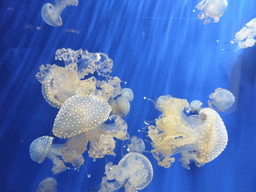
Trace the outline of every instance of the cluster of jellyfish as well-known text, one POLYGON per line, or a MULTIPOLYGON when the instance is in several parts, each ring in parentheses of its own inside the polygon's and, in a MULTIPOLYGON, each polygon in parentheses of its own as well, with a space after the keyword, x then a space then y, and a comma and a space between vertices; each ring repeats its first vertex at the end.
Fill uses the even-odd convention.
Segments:
MULTIPOLYGON (((84 162, 84 154, 87 149, 89 156, 94 159, 102 158, 106 155, 115 155, 114 151, 116 143, 116 139, 123 140, 130 139, 127 130, 127 125, 123 118, 130 112, 130 102, 134 97, 132 90, 128 88, 121 88, 121 80, 117 77, 111 77, 113 62, 105 53, 91 53, 86 50, 81 49, 76 51, 62 48, 56 51, 55 59, 60 60, 65 62, 65 67, 47 64, 40 67, 40 71, 36 76, 41 85, 42 93, 44 98, 48 103, 59 110, 54 122, 52 132, 54 136, 66 140, 65 144, 57 144, 53 143, 54 137, 52 136, 42 136, 34 140, 30 146, 30 156, 32 160, 40 164, 47 158, 53 162, 52 170, 53 174, 58 174, 70 168, 68 164, 72 165, 74 169, 79 170, 84 162)), ((100 191, 115 191, 123 187, 128 191, 136 191, 144 188, 151 182, 153 175, 153 169, 151 164, 147 157, 141 154, 145 148, 143 140, 133 136, 129 145, 130 153, 124 156, 117 166, 110 163, 106 164, 105 172, 106 176, 102 178, 102 182, 100 191), (115 184, 108 181, 115 179, 115 184)), ((54 178, 50 177, 43 180, 39 185, 37 191, 39 192, 48 191, 57 192, 57 183, 54 178)))

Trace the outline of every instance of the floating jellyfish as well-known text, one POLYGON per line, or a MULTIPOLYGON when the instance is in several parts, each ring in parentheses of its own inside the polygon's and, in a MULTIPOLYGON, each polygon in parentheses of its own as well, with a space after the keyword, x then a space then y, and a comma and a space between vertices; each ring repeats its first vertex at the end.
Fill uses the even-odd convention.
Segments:
POLYGON ((224 14, 225 10, 226 9, 228 4, 227 1, 228 0, 202 0, 196 7, 197 9, 201 11, 198 15, 198 19, 204 19, 204 22, 203 22, 205 25, 209 23, 210 21, 209 17, 215 20, 212 22, 216 23, 218 22, 220 17, 224 14))
POLYGON ((129 88, 125 88, 121 89, 121 95, 129 101, 132 101, 134 97, 133 91, 129 88))
POLYGON ((191 112, 193 113, 197 112, 195 113, 199 113, 199 111, 203 108, 201 107, 203 103, 202 102, 198 100, 195 100, 190 103, 191 112))
POLYGON ((79 97, 75 95, 65 101, 63 105, 59 111, 54 122, 53 130, 53 134, 58 137, 68 139, 68 140, 64 145, 62 152, 63 158, 66 163, 71 161, 72 162, 75 160, 77 155, 82 155, 87 148, 88 141, 90 144, 89 156, 95 159, 98 158, 102 158, 106 155, 114 155, 115 142, 114 137, 118 139, 124 140, 129 137, 127 131, 127 125, 124 121, 120 116, 114 115, 109 116, 111 109, 110 105, 106 101, 101 98, 94 96, 79 97), (104 122, 108 119, 114 123, 109 124, 104 122))
POLYGON ((102 98, 107 101, 111 98, 114 98, 121 94, 121 88, 120 84, 121 80, 117 77, 111 77, 110 74, 112 72, 113 62, 106 54, 102 53, 91 53, 86 50, 81 49, 76 51, 69 49, 63 49, 65 48, 56 50, 55 60, 60 60, 65 62, 65 67, 59 67, 61 66, 47 64, 40 67, 40 72, 36 76, 39 81, 42 85, 42 93, 46 101, 52 106, 56 108, 60 108, 67 99, 74 95, 82 96, 84 97, 88 95, 95 95, 102 98), (96 72, 99 79, 93 76, 87 77, 89 75, 94 75, 96 72))
POLYGON ((151 151, 154 157, 158 161, 158 165, 168 168, 176 160, 172 156, 178 153, 181 153, 181 158, 182 166, 188 168, 191 161, 195 161, 197 166, 200 166, 213 160, 219 155, 220 155, 227 145, 228 137, 225 125, 217 112, 210 108, 205 108, 200 110, 199 115, 193 115, 188 117, 182 112, 189 107, 187 100, 169 97, 169 99, 164 101, 160 106, 162 114, 158 118, 156 121, 156 126, 148 126, 148 135, 152 141, 153 150, 151 151))
POLYGON ((238 42, 238 45, 239 49, 243 49, 245 48, 254 46, 256 41, 255 39, 256 35, 256 17, 249 22, 239 31, 235 34, 235 40, 230 42, 233 44, 234 42, 238 42))
POLYGON ((136 136, 132 136, 131 138, 131 142, 128 146, 128 147, 127 151, 130 152, 134 152, 141 153, 145 151, 145 145, 144 141, 136 136))
POLYGON ((54 137, 47 136, 43 136, 36 139, 31 143, 30 148, 30 156, 32 160, 40 164, 46 159, 44 158, 48 158, 53 161, 54 166, 52 168, 53 174, 57 174, 61 172, 66 170, 67 168, 63 162, 59 157, 60 156, 62 156, 62 145, 58 144, 52 144, 53 138, 54 137))
POLYGON ((44 21, 49 25, 55 27, 61 26, 63 24, 61 16, 62 13, 67 6, 78 6, 78 0, 55 0, 56 4, 53 6, 52 4, 48 3, 44 4, 41 11, 41 15, 44 21))
POLYGON ((39 185, 38 186, 38 190, 37 188, 36 192, 57 192, 57 184, 56 180, 52 177, 49 177, 41 181, 39 185))
POLYGON ((129 114, 130 108, 130 103, 125 97, 121 96, 116 99, 110 99, 109 102, 110 106, 111 104, 112 110, 112 114, 118 115, 123 118, 123 117, 127 116, 128 112, 129 114))
POLYGON ((136 191, 144 189, 151 181, 153 177, 153 170, 151 162, 149 161, 147 157, 139 153, 137 153, 131 152, 124 156, 117 165, 113 165, 112 163, 108 163, 105 167, 105 172, 106 176, 102 179, 101 187, 101 191, 107 192, 110 191, 112 192, 117 190, 123 187, 125 187, 125 191, 136 191))
POLYGON ((212 93, 209 97, 211 100, 208 101, 208 104, 210 108, 216 107, 217 110, 220 111, 224 112, 225 111, 233 105, 235 101, 235 98, 233 94, 229 91, 225 89, 219 88, 217 89, 216 89, 214 93, 212 93))

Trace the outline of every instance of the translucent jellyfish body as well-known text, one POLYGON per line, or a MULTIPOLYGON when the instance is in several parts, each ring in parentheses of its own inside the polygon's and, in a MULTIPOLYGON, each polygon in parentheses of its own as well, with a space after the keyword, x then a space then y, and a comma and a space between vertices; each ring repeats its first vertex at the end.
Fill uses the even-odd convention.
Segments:
POLYGON ((144 141, 136 136, 132 136, 131 138, 131 142, 128 146, 127 151, 130 152, 134 152, 141 153, 145 151, 145 145, 144 141))
POLYGON ((74 160, 78 154, 82 155, 87 148, 88 141, 90 144, 89 156, 95 159, 98 158, 102 158, 106 155, 114 155, 115 142, 114 138, 125 140, 129 137, 127 131, 127 125, 122 118, 116 115, 109 116, 111 109, 110 105, 106 101, 101 98, 94 96, 79 97, 75 95, 65 101, 63 105, 59 111, 56 117, 53 128, 53 134, 60 138, 68 138, 68 141, 64 145, 62 152, 65 162, 73 162, 73 158, 74 160), (109 118, 113 123, 110 124, 104 123, 109 118))
POLYGON ((110 74, 112 72, 113 62, 106 54, 102 53, 90 53, 86 50, 81 49, 76 51, 69 49, 63 49, 65 48, 56 50, 55 60, 63 60, 65 63, 65 67, 59 67, 61 66, 47 64, 40 67, 40 72, 36 76, 38 80, 42 83, 42 92, 45 99, 52 107, 60 108, 67 99, 74 95, 82 96, 84 97, 88 95, 95 95, 102 98, 107 101, 111 98, 114 98, 121 94, 120 90, 121 90, 120 84, 121 80, 117 77, 111 77, 110 74), (96 73, 98 77, 92 76, 88 77, 88 75, 94 75, 96 73))
POLYGON ((181 153, 181 162, 183 163, 183 167, 189 168, 190 161, 195 161, 198 166, 211 161, 215 159, 226 147, 228 138, 226 128, 222 120, 216 111, 210 108, 205 108, 200 110, 198 117, 194 115, 188 117, 182 112, 189 107, 188 100, 169 97, 169 99, 164 101, 161 106, 162 113, 156 121, 156 126, 148 126, 148 135, 152 141, 153 150, 151 151, 153 155, 158 161, 158 165, 168 168, 176 160, 172 156, 178 153, 181 153))
POLYGON ((214 93, 213 93, 208 97, 212 100, 209 100, 208 103, 209 107, 213 108, 214 107, 219 111, 220 111, 224 112, 225 111, 233 105, 235 101, 235 98, 233 94, 229 91, 225 89, 219 88, 217 89, 216 89, 214 93))
POLYGON ((112 114, 119 115, 121 117, 126 117, 130 110, 130 103, 125 97, 121 96, 116 99, 110 99, 109 102, 110 106, 111 104, 112 110, 112 114))
POLYGON ((71 6, 78 6, 78 0, 55 0, 56 4, 54 5, 53 5, 49 3, 44 4, 41 11, 41 15, 43 19, 47 24, 52 26, 55 27, 61 26, 63 24, 61 16, 62 13, 68 5, 71 6))
POLYGON ((255 39, 256 35, 256 17, 249 22, 239 31, 235 34, 235 40, 233 41, 231 41, 231 43, 238 42, 238 45, 239 49, 243 49, 245 48, 254 46, 256 41, 255 39))
POLYGON ((56 180, 52 177, 49 177, 41 181, 39 185, 38 186, 38 190, 37 188, 36 192, 57 192, 57 184, 56 180))
POLYGON ((123 88, 122 90, 121 88, 121 95, 129 101, 132 101, 134 97, 133 91, 131 89, 127 88, 123 88))
POLYGON ((48 158, 53 161, 54 166, 52 168, 53 174, 57 174, 61 172, 66 170, 67 168, 63 162, 59 157, 63 156, 62 155, 62 145, 56 144, 52 144, 53 138, 54 137, 47 136, 43 136, 36 139, 31 143, 30 148, 30 156, 32 160, 40 164, 46 159, 44 158, 48 158))
POLYGON ((215 23, 219 21, 219 19, 224 13, 227 6, 228 5, 227 0, 202 0, 196 7, 197 9, 201 11, 198 15, 198 19, 204 19, 204 24, 208 24, 210 21, 209 17, 213 19, 215 23))
POLYGON ((115 191, 123 187, 125 187, 125 191, 135 191, 144 189, 151 181, 153 177, 153 169, 151 163, 147 158, 147 157, 139 153, 137 153, 131 152, 133 153, 129 153, 122 158, 118 164, 119 165, 113 165, 112 163, 108 163, 105 167, 105 171, 106 177, 103 177, 102 181, 101 186, 102 191, 106 192, 107 191, 115 191))
POLYGON ((190 103, 191 112, 193 113, 197 112, 195 113, 199 113, 199 111, 203 108, 201 107, 203 103, 202 102, 198 100, 195 100, 190 103))

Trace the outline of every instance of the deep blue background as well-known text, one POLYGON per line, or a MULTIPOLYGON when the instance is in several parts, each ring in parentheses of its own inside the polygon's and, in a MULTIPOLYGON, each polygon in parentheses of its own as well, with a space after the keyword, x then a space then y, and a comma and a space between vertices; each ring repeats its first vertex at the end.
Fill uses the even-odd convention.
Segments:
MULTIPOLYGON (((163 95, 169 94, 174 97, 185 98, 190 102, 195 99, 201 100, 207 106, 208 97, 216 88, 221 87, 231 90, 236 97, 236 103, 230 111, 221 114, 228 131, 229 141, 226 149, 218 158, 200 168, 193 166, 188 170, 182 168, 177 156, 176 162, 168 169, 158 166, 156 161, 149 152, 144 154, 152 161, 154 169, 154 177, 149 186, 141 191, 163 192, 194 191, 198 192, 215 191, 256 191, 256 97, 256 47, 235 51, 236 46, 231 46, 229 41, 234 39, 235 33, 241 29, 247 22, 256 17, 256 0, 241 1, 237 0, 230 1, 225 13, 218 23, 203 24, 202 20, 197 20, 198 10, 193 11, 200 0, 80 0, 78 7, 67 7, 62 15, 63 26, 56 28, 49 26, 42 21, 40 13, 43 4, 51 1, 25 0, 1 0, 0 19, 0 147, 1 154, 0 177, 0 191, 35 191, 41 180, 52 175, 51 169, 52 163, 48 160, 39 165, 31 160, 29 156, 29 145, 34 139, 43 135, 52 135, 51 129, 58 110, 47 104, 42 96, 40 84, 35 77, 41 64, 52 63, 64 65, 54 60, 55 50, 61 48, 86 49, 92 52, 102 52, 107 54, 114 60, 113 76, 117 76, 127 83, 122 86, 131 88, 136 96, 131 104, 131 111, 125 119, 129 127, 128 131, 130 135, 136 135, 150 142, 145 132, 137 132, 145 126, 144 121, 152 121, 159 115, 152 102, 143 100, 144 95, 154 100, 163 95), (80 34, 67 32, 68 29, 78 30, 80 34)), ((85 152, 85 163, 81 168, 79 172, 72 170, 54 176, 58 183, 58 191, 63 192, 79 192, 98 187, 104 174, 104 166, 107 160, 116 163, 121 159, 121 152, 122 141, 116 149, 117 156, 98 160, 94 163, 85 152)), ((150 144, 146 142, 146 150, 151 150, 150 144)))

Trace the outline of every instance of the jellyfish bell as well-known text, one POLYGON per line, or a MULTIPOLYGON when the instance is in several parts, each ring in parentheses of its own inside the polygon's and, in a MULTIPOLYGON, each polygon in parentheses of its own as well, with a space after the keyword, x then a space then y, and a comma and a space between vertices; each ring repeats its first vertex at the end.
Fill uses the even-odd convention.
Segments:
POLYGON ((225 89, 219 88, 217 89, 216 89, 214 93, 213 93, 208 97, 212 100, 209 100, 208 103, 209 107, 214 108, 215 106, 216 110, 224 112, 225 111, 233 105, 235 101, 235 98, 233 94, 229 91, 225 89))
POLYGON ((30 156, 32 160, 40 164, 47 158, 48 158, 52 161, 54 165, 52 168, 53 174, 57 174, 61 172, 66 170, 67 168, 63 162, 59 157, 60 156, 62 156, 62 151, 61 153, 62 147, 62 145, 56 144, 52 144, 53 138, 54 137, 47 136, 43 136, 36 139, 31 143, 30 148, 30 156))
POLYGON ((200 101, 198 100, 193 100, 190 104, 191 112, 194 113, 194 112, 199 113, 202 108, 201 106, 204 104, 200 101))
POLYGON ((191 161, 196 162, 196 165, 200 166, 213 160, 225 149, 228 139, 226 128, 221 118, 217 112, 210 108, 205 108, 199 111, 199 115, 186 116, 183 111, 190 106, 189 105, 186 99, 171 98, 163 102, 162 109, 162 113, 156 121, 156 126, 152 125, 148 127, 148 135, 151 139, 153 148, 152 153, 154 158, 158 160, 158 165, 168 168, 175 160, 174 155, 180 153, 181 157, 182 166, 188 168, 191 161))
POLYGON ((205 19, 204 22, 204 24, 208 24, 210 21, 209 17, 210 18, 214 19, 213 23, 214 22, 218 22, 220 17, 224 14, 225 10, 226 9, 228 4, 227 1, 228 0, 203 0, 195 7, 199 10, 201 10, 201 11, 198 15, 198 19, 205 19))
POLYGON ((129 101, 132 101, 134 97, 133 91, 129 88, 125 88, 121 89, 121 95, 129 101))
POLYGON ((131 138, 131 142, 128 146, 127 151, 130 152, 134 152, 141 153, 145 151, 145 145, 144 141, 136 136, 132 136, 131 138))
POLYGON ((53 5, 49 3, 44 4, 41 11, 41 15, 44 21, 49 25, 55 27, 61 26, 63 24, 62 21, 61 15, 64 10, 68 5, 72 6, 76 6, 78 5, 78 1, 76 0, 56 0, 56 4, 54 5, 53 5))
POLYGON ((55 119, 52 131, 54 135, 60 138, 69 138, 92 129, 97 128, 101 124, 107 120, 112 109, 110 105, 105 101, 95 96, 79 97, 75 95, 66 100, 65 102, 59 111, 55 119))
POLYGON ((130 103, 125 97, 121 96, 116 99, 112 99, 112 97, 109 101, 109 103, 112 108, 112 114, 118 115, 123 118, 128 115, 128 114, 130 110, 130 103))
POLYGON ((47 177, 49 178, 46 178, 39 183, 38 188, 36 191, 37 192, 57 192, 57 184, 56 180, 52 177, 47 177))
POLYGON ((63 24, 61 16, 60 17, 61 13, 56 9, 56 7, 49 3, 45 3, 43 7, 42 6, 41 15, 44 21, 49 25, 55 27, 61 26, 63 24))

